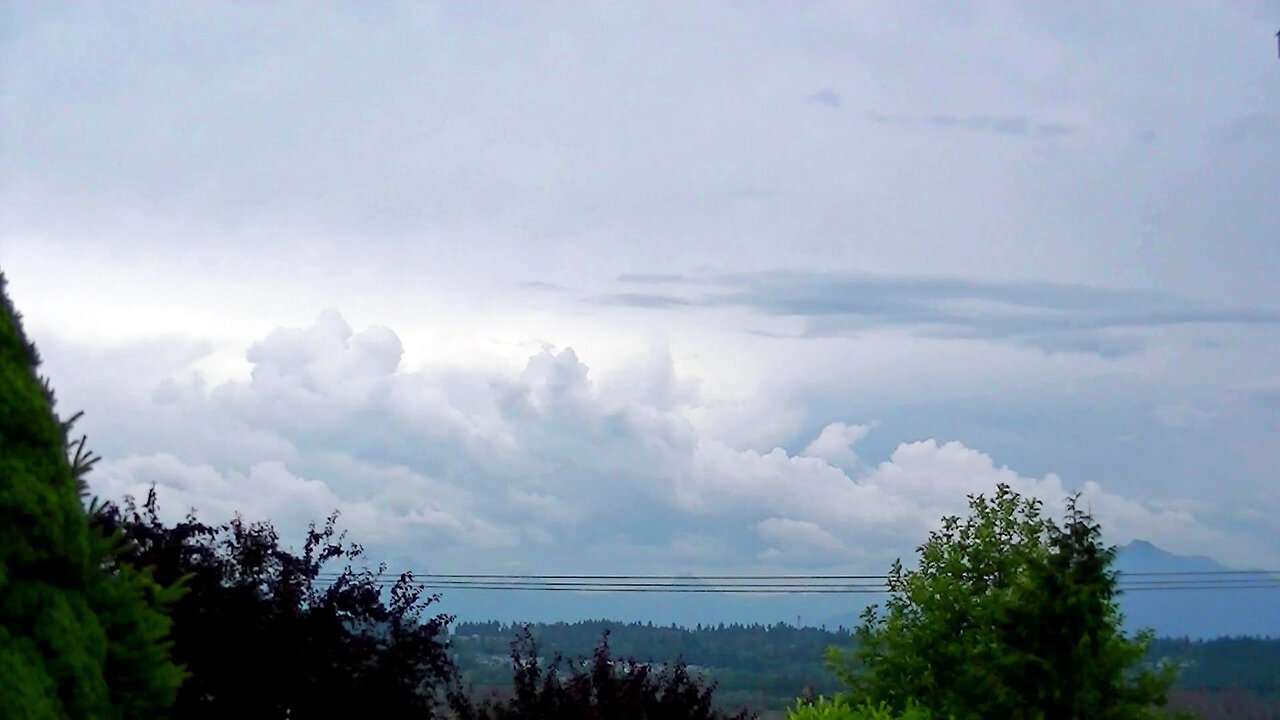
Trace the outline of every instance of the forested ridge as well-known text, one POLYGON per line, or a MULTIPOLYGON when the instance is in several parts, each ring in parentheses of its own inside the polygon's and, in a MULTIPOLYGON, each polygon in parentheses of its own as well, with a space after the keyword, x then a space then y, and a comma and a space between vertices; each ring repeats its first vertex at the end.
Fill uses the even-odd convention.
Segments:
MULTIPOLYGON (((451 646, 464 679, 478 686, 499 687, 510 681, 506 660, 512 640, 526 627, 548 654, 560 653, 569 657, 588 655, 603 633, 608 631, 612 647, 620 654, 656 664, 680 658, 717 684, 717 697, 728 703, 746 703, 760 710, 783 708, 805 690, 828 695, 838 692, 841 684, 825 667, 822 654, 830 646, 853 647, 852 629, 801 627, 785 624, 723 624, 688 627, 647 623, 591 620, 568 623, 540 623, 458 622, 452 627, 451 646)), ((1153 664, 1168 658, 1180 668, 1172 694, 1179 704, 1200 707, 1205 718, 1210 704, 1272 706, 1280 718, 1280 638, 1238 638, 1205 640, 1155 638, 1149 646, 1145 661, 1153 664)))

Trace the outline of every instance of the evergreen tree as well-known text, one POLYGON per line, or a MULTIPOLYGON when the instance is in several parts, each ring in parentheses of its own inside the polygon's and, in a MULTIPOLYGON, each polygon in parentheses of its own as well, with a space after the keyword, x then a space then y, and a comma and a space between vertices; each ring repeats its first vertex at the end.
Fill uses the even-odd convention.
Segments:
POLYGON ((82 502, 83 476, 95 460, 84 452, 84 440, 69 444, 68 433, 73 420, 61 421, 55 413, 55 397, 48 383, 38 377, 39 354, 22 329, 21 318, 7 296, 5 278, 0 272, 0 717, 18 719, 153 718, 162 716, 172 702, 184 673, 171 662, 165 640, 170 624, 163 607, 177 597, 177 589, 158 586, 147 572, 116 563, 122 539, 93 530, 82 502))

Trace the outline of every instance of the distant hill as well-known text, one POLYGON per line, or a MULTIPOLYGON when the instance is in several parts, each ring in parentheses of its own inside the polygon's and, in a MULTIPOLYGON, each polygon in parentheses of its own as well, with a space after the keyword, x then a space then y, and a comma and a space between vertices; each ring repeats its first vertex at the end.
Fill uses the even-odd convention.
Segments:
MULTIPOLYGON (((1153 628, 1159 636, 1201 638, 1248 635, 1280 638, 1280 589, 1237 590, 1233 589, 1198 589, 1194 590, 1157 590, 1126 593, 1121 603, 1127 629, 1153 628)), ((1214 572, 1234 570, 1207 557, 1174 555, 1142 540, 1137 540, 1119 549, 1116 565, 1121 573, 1171 572, 1214 572)))
MULTIPOLYGON (((546 622, 575 621, 604 617, 623 622, 651 621, 664 626, 673 622, 685 627, 720 623, 767 624, 783 622, 830 629, 855 627, 865 604, 884 601, 884 595, 789 595, 616 593, 491 592, 445 588, 439 610, 456 615, 460 621, 546 622)), ((1159 636, 1202 639, 1245 635, 1280 638, 1280 589, 1252 590, 1157 590, 1127 593, 1120 601, 1128 629, 1153 628, 1159 636)), ((1136 541, 1119 549, 1116 567, 1122 572, 1197 572, 1231 570, 1209 557, 1175 555, 1143 541, 1136 541)))
MULTIPOLYGON (((1160 637, 1186 637, 1194 639, 1207 639, 1231 636, 1255 636, 1280 638, 1280 588, 1272 589, 1238 590, 1227 589, 1155 590, 1128 592, 1122 597, 1121 606, 1129 632, 1151 627, 1160 637)), ((1118 549, 1116 567, 1122 573, 1177 572, 1214 572, 1234 570, 1208 557, 1175 555, 1142 540, 1135 541, 1118 549)), ((858 613, 844 613, 826 618, 822 623, 829 628, 840 626, 852 627, 858 624, 858 613)))

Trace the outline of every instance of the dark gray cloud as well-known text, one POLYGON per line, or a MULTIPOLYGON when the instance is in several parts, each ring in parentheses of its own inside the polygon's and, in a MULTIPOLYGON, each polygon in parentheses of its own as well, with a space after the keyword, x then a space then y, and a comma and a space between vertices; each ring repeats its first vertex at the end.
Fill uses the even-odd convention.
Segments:
POLYGON ((683 274, 663 273, 624 273, 618 276, 618 281, 627 283, 646 284, 682 283, 691 281, 691 278, 683 274))
POLYGON ((824 89, 809 97, 810 101, 835 109, 839 109, 842 105, 842 99, 840 95, 828 88, 824 89))
POLYGON ((744 307, 765 315, 806 318, 805 336, 825 338, 883 327, 908 327, 929 337, 1005 341, 1050 352, 1078 352, 1116 357, 1140 351, 1147 344, 1143 331, 1187 325, 1280 325, 1280 312, 1266 308, 1223 306, 1156 292, 1043 282, 995 282, 948 278, 778 271, 724 275, 702 281, 703 292, 695 298, 657 293, 642 294, 622 293, 594 297, 589 300, 599 304, 649 308, 681 306, 744 307))
POLYGON ((614 293, 588 299, 589 301, 605 305, 641 308, 673 308, 693 305, 696 302, 686 299, 668 295, 639 293, 614 293))
POLYGON ((563 286, 553 283, 542 281, 524 281, 517 284, 517 287, 525 289, 553 292, 566 292, 568 289, 563 286))

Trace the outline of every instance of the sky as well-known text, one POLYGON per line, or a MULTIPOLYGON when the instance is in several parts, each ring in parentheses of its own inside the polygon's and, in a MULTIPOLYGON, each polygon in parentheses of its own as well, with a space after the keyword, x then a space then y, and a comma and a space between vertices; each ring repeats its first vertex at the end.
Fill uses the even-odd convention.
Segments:
POLYGON ((1280 57, 1280 3, 1172 1, 1157 3, 446 3, 432 4, 48 3, 0 5, 0 266, 65 412, 86 411, 77 428, 102 457, 89 486, 108 500, 156 488, 166 513, 274 520, 289 538, 336 508, 351 536, 394 567, 431 572, 625 573, 882 572, 976 494, 1006 483, 1055 507, 1078 490, 1113 543, 1143 538, 1175 553, 1209 555, 1233 567, 1280 567, 1280 57))

